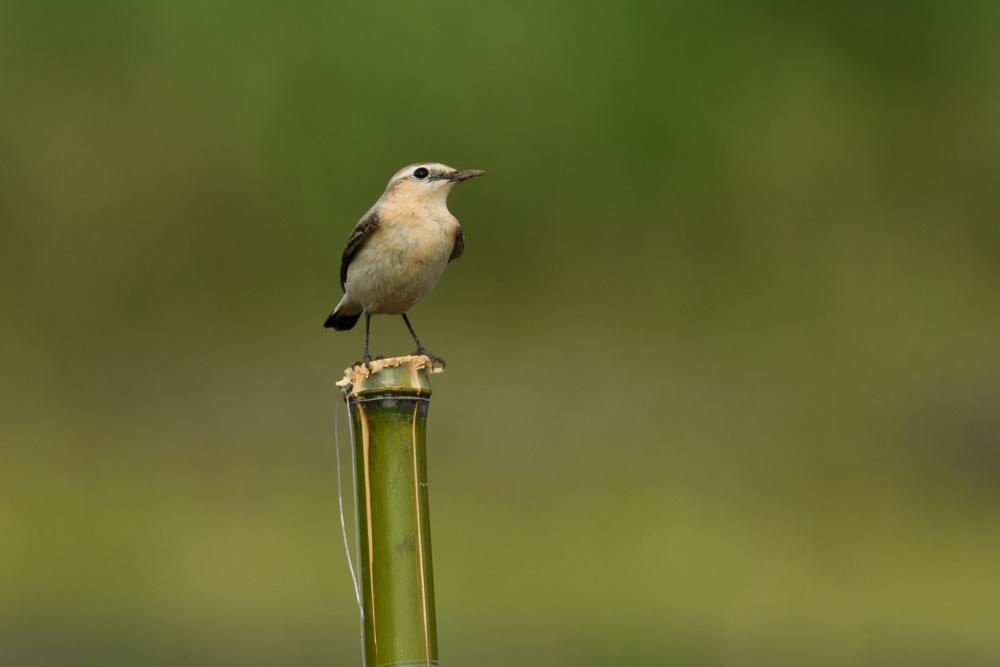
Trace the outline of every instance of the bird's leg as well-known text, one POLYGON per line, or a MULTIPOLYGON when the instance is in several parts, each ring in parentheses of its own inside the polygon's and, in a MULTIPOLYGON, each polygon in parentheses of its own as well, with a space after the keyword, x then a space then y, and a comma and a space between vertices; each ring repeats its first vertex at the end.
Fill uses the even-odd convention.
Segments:
POLYGON ((417 350, 414 354, 418 356, 422 355, 430 358, 432 362, 432 367, 434 362, 440 362, 443 369, 446 365, 445 361, 441 358, 429 352, 421 343, 407 317, 405 313, 402 316, 413 338, 417 345, 417 350))
POLYGON ((369 372, 373 371, 370 363, 372 359, 369 353, 370 318, 371 316, 369 312, 365 311, 365 318, 366 322, 365 327, 366 330, 365 335, 365 352, 362 361, 355 362, 354 366, 362 365, 362 364, 366 366, 369 372))
POLYGON ((366 328, 365 339, 365 350, 363 360, 370 372, 371 370, 370 362, 371 358, 369 352, 370 318, 371 316, 369 312, 365 311, 366 328))

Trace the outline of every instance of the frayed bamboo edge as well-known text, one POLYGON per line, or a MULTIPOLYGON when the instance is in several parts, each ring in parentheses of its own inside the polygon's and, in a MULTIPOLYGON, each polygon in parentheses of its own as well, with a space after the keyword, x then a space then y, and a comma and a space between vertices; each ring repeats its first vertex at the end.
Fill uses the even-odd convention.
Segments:
POLYGON ((429 373, 443 373, 445 368, 435 366, 430 357, 423 355, 407 355, 405 356, 372 360, 370 364, 371 370, 364 364, 356 365, 345 369, 343 379, 335 384, 344 389, 350 388, 350 395, 356 397, 364 380, 386 368, 401 366, 407 366, 412 376, 416 377, 418 370, 425 370, 429 373))

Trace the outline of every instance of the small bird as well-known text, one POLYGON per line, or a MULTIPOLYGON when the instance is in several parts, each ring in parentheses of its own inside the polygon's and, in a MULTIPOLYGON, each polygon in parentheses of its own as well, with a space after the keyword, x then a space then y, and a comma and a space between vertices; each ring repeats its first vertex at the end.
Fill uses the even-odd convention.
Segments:
POLYGON ((457 170, 440 163, 417 163, 403 168, 391 178, 385 191, 375 204, 360 220, 350 235, 342 257, 340 280, 344 295, 323 326, 340 331, 352 330, 363 312, 365 316, 365 350, 363 362, 370 363, 369 346, 370 317, 376 314, 401 315, 417 345, 416 352, 444 365, 444 360, 428 352, 421 343, 405 313, 432 290, 449 262, 460 257, 464 249, 464 239, 461 226, 447 208, 447 197, 458 182, 484 174, 482 170, 457 170))

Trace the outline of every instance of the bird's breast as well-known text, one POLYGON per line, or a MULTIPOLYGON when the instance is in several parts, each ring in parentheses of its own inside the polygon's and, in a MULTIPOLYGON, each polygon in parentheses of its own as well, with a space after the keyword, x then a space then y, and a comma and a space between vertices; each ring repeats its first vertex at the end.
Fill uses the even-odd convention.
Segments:
POLYGON ((443 273, 454 244, 457 222, 450 215, 446 217, 388 216, 382 218, 378 229, 368 238, 352 260, 348 270, 345 289, 350 296, 373 314, 383 313, 394 314, 405 312, 428 294, 443 273))

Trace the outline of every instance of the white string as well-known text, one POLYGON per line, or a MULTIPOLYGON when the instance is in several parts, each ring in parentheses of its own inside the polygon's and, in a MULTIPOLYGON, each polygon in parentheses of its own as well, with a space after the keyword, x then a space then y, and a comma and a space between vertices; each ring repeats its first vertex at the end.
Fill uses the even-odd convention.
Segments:
MULTIPOLYGON (((363 618, 363 609, 358 581, 360 572, 356 575, 350 552, 343 509, 340 456, 338 420, 339 416, 339 399, 335 411, 335 444, 337 464, 338 503, 339 507, 340 520, 346 553, 357 601, 363 618)), ((357 536, 358 523, 356 493, 356 475, 352 475, 355 492, 354 496, 355 510, 355 533, 357 536)), ((349 424, 351 432, 351 441, 353 445, 353 426, 349 420, 349 424)), ((356 472, 353 453, 352 455, 352 472, 356 472)), ((346 390, 341 390, 341 395, 347 401, 346 390)))

